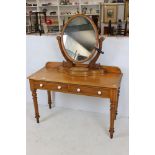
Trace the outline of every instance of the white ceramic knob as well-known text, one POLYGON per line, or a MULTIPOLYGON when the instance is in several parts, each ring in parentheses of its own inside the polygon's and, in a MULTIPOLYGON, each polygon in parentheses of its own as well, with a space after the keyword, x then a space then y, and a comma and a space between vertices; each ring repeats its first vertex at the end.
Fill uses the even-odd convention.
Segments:
POLYGON ((98 91, 98 95, 101 95, 102 94, 101 91, 98 91))
POLYGON ((80 88, 77 88, 77 92, 80 92, 80 88))
POLYGON ((56 87, 59 89, 61 89, 61 86, 56 87))
POLYGON ((41 82, 40 87, 43 87, 43 84, 41 82))

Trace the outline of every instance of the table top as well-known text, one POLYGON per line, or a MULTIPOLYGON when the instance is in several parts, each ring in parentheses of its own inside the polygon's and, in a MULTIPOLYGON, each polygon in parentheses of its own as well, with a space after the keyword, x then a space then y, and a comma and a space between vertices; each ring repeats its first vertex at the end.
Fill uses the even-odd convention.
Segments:
POLYGON ((28 79, 33 80, 39 81, 54 82, 58 82, 66 84, 75 84, 82 85, 93 86, 109 88, 119 88, 122 76, 122 74, 119 68, 117 67, 105 66, 101 66, 107 71, 102 75, 88 76, 82 77, 84 76, 72 76, 63 72, 60 72, 58 69, 59 66, 63 66, 61 62, 50 62, 46 64, 46 66, 41 69, 30 76, 29 75, 28 79))

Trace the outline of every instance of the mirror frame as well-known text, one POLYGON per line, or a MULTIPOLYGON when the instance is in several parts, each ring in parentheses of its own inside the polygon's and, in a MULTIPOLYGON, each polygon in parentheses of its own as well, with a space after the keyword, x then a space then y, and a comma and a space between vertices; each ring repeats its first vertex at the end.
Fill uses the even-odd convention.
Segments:
POLYGON ((83 63, 89 60, 95 55, 96 51, 95 48, 92 53, 89 57, 85 59, 80 61, 74 60, 74 59, 70 57, 65 48, 65 46, 63 40, 63 36, 66 28, 69 24, 70 22, 78 17, 82 17, 89 21, 91 24, 95 32, 96 42, 96 47, 100 46, 99 45, 99 36, 97 28, 95 24, 92 19, 83 14, 77 14, 73 16, 71 16, 71 17, 65 24, 61 32, 61 40, 62 48, 66 57, 72 62, 74 62, 76 64, 83 63))

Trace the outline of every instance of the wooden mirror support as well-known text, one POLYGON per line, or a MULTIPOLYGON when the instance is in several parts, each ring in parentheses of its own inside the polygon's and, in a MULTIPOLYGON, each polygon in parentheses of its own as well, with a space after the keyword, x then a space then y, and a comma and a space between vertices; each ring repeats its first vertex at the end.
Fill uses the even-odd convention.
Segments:
POLYGON ((98 48, 101 52, 102 50, 102 44, 104 39, 103 37, 99 37, 97 28, 93 21, 88 17, 87 16, 82 14, 78 14, 70 18, 68 22, 65 25, 62 30, 61 34, 57 36, 58 43, 60 48, 60 50, 66 61, 63 61, 63 69, 61 67, 61 70, 64 70, 68 73, 72 75, 83 76, 93 75, 96 74, 100 73, 103 74, 104 72, 103 67, 102 70, 100 64, 96 64, 97 61, 101 53, 99 52, 95 49, 91 57, 86 60, 90 62, 86 65, 83 65, 83 62, 77 62, 73 61, 68 57, 66 53, 67 53, 64 47, 63 41, 63 37, 65 29, 70 22, 77 17, 83 17, 85 18, 91 23, 95 33, 96 37, 96 48, 98 48))
POLYGON ((60 35, 56 37, 58 38, 57 39, 59 44, 60 50, 66 61, 67 62, 63 61, 63 66, 66 67, 72 67, 76 65, 70 60, 69 60, 64 51, 62 47, 62 43, 61 40, 62 40, 60 35))
MULTIPOLYGON (((97 52, 96 56, 91 60, 88 66, 88 67, 92 69, 96 68, 96 69, 100 68, 100 64, 96 64, 96 62, 98 59, 100 55, 100 52, 97 52)), ((102 44, 104 39, 105 38, 101 37, 99 39, 99 50, 102 50, 102 44)))

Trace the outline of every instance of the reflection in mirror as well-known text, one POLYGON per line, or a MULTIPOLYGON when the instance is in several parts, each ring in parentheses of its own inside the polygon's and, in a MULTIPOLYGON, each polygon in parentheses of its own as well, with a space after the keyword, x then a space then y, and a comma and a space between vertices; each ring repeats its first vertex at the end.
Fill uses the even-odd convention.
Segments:
POLYGON ((75 61, 82 61, 90 57, 93 52, 96 45, 96 36, 95 31, 90 21, 83 17, 76 17, 68 24, 64 32, 63 39, 64 45, 68 55, 75 61))

